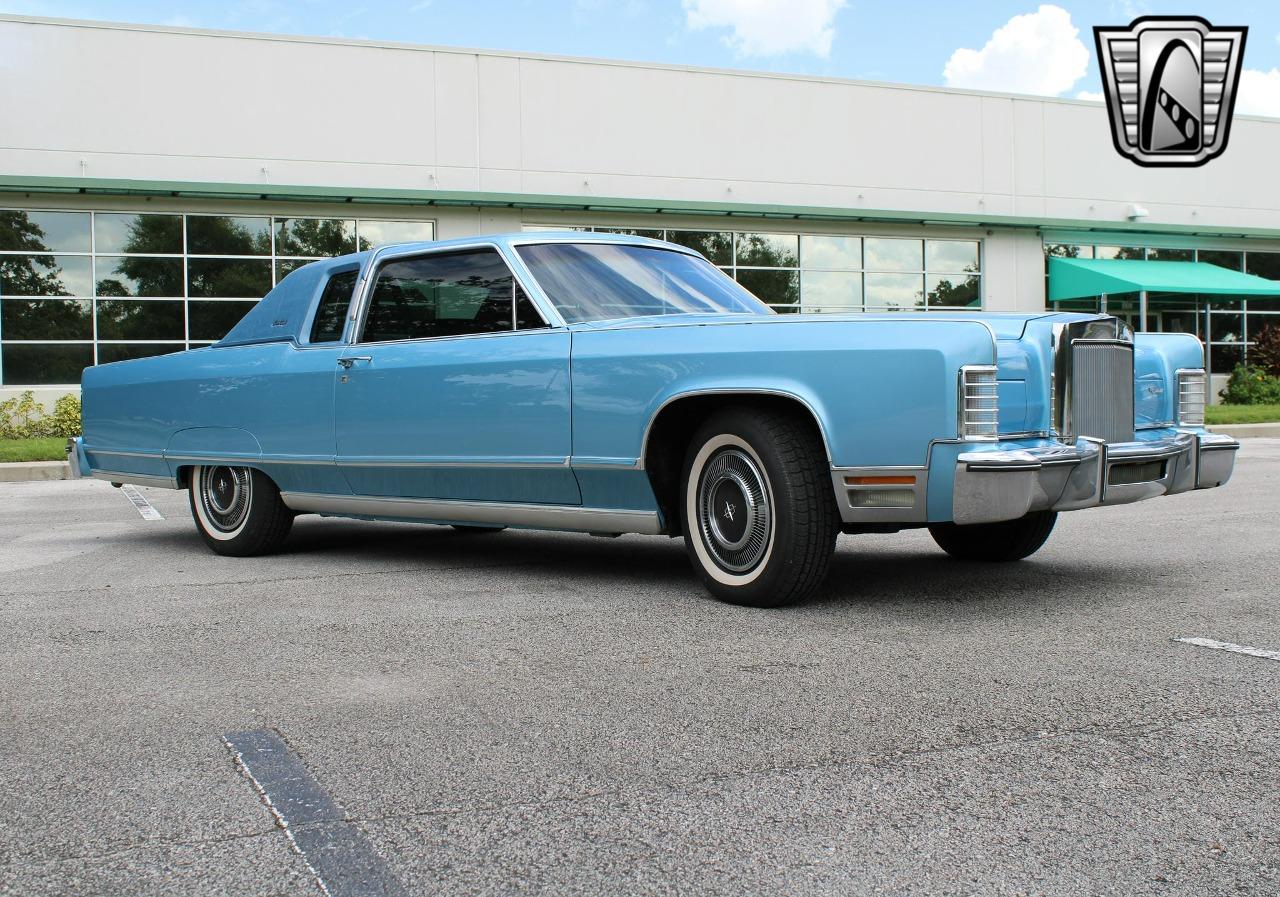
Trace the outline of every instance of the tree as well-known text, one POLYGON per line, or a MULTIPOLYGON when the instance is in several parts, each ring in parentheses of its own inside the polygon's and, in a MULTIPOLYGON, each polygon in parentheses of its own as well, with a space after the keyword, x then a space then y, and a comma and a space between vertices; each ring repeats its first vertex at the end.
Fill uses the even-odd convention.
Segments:
POLYGON ((1272 376, 1280 377, 1280 326, 1271 324, 1262 328, 1254 339, 1254 345, 1248 348, 1249 363, 1263 368, 1272 376))

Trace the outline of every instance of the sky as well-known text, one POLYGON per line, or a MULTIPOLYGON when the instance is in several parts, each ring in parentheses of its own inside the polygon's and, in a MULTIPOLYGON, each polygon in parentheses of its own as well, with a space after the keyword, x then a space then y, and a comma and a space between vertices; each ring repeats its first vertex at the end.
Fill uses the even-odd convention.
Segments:
POLYGON ((1148 0, 1060 0, 1054 3, 860 0, 397 0, 390 2, 344 0, 225 0, 217 3, 181 0, 0 0, 0 13, 366 39, 816 75, 1101 100, 1092 34, 1093 25, 1126 25, 1139 14, 1199 14, 1218 25, 1249 26, 1237 111, 1280 117, 1280 2, 1215 2, 1172 6, 1148 0))

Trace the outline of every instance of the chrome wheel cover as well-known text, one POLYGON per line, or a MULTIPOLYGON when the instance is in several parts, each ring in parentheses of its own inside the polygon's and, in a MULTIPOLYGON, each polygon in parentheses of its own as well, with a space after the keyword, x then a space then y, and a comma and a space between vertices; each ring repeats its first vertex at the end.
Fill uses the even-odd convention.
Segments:
POLYGON ((715 562, 726 571, 738 574, 749 571, 758 565, 767 553, 771 534, 771 509, 764 475, 750 455, 738 448, 730 447, 718 452, 707 461, 699 481, 697 506, 698 522, 704 543, 715 562))
POLYGON ((249 468, 220 465, 202 468, 198 485, 199 499, 205 517, 212 526, 224 532, 231 532, 242 526, 250 510, 252 495, 252 478, 249 468))

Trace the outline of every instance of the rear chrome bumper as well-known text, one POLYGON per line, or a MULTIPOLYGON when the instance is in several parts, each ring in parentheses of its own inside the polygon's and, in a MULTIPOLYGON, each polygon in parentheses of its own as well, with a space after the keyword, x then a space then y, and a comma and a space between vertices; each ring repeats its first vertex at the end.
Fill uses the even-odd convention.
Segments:
POLYGON ((1067 511, 1102 505, 1122 504, 1191 490, 1217 487, 1230 480, 1239 443, 1226 436, 1180 430, 1173 435, 1152 442, 1111 443, 1082 436, 1073 445, 1061 444, 1006 451, 968 452, 958 455, 953 488, 953 520, 962 525, 1015 519, 1035 510, 1067 511))

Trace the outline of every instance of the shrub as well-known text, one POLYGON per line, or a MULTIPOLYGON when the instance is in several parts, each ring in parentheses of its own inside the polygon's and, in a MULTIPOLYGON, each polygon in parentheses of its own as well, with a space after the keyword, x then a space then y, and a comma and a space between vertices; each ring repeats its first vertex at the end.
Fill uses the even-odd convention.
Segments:
POLYGON ((1266 373, 1274 377, 1280 377, 1280 326, 1272 324, 1261 329, 1254 338, 1254 345, 1249 348, 1249 355, 1251 362, 1265 370, 1266 373))
POLYGON ((1220 394, 1225 404, 1251 405, 1280 403, 1280 377, 1270 375, 1262 367, 1255 365, 1239 365, 1234 369, 1227 386, 1220 394))
POLYGON ((45 407, 34 399, 33 392, 28 390, 16 397, 0 402, 0 439, 21 439, 47 437, 71 437, 81 433, 81 404, 79 398, 70 394, 60 397, 55 403, 52 415, 47 414, 45 407))

